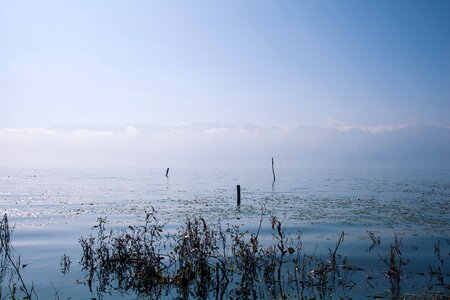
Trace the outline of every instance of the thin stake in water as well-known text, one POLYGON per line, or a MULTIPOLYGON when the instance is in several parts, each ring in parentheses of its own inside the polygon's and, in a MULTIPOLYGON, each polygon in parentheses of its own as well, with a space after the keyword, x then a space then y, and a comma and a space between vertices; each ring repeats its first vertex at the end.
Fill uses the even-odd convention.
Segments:
POLYGON ((272 156, 272 169, 273 177, 273 181, 274 183, 276 179, 274 169, 274 159, 272 156))
POLYGON ((237 205, 240 206, 241 202, 241 189, 240 185, 237 185, 237 205))

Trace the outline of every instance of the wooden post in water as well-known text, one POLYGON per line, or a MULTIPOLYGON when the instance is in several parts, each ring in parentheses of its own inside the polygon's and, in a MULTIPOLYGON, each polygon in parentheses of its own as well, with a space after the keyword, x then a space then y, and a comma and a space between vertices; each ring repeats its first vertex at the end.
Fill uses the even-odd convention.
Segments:
POLYGON ((241 190, 240 185, 237 185, 237 205, 240 206, 241 202, 241 190))
POLYGON ((274 169, 274 159, 272 156, 272 169, 273 177, 273 181, 274 183, 276 179, 274 169))
POLYGON ((168 177, 169 172, 169 168, 167 168, 166 173, 166 175, 164 176, 168 177))

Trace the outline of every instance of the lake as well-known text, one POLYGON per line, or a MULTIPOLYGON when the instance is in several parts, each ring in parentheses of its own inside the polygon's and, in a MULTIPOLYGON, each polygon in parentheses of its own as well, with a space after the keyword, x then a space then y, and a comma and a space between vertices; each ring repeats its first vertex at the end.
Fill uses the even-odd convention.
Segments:
MULTIPOLYGON (((301 232, 302 249, 306 254, 325 258, 334 247, 342 231, 346 236, 337 252, 365 270, 353 273, 355 286, 330 292, 326 297, 345 296, 354 297, 384 295, 390 284, 382 275, 389 269, 382 261, 389 256, 390 247, 395 238, 401 239, 401 255, 410 262, 406 265, 402 294, 426 294, 429 289, 429 278, 422 274, 439 267, 444 275, 444 285, 435 284, 432 290, 449 296, 450 270, 450 170, 368 170, 334 169, 275 169, 277 181, 273 182, 271 169, 171 169, 167 178, 163 169, 90 169, 4 169, 0 171, 0 213, 8 215, 10 226, 14 226, 11 242, 21 263, 26 266, 21 272, 26 283, 32 284, 41 299, 54 298, 56 293, 60 299, 86 299, 90 297, 109 299, 136 298, 135 294, 126 295, 122 293, 100 294, 89 290, 85 282, 86 274, 78 263, 82 255, 79 239, 93 233, 92 226, 97 225, 97 217, 107 217, 109 228, 122 228, 143 222, 148 211, 153 207, 158 219, 170 233, 176 233, 187 218, 201 216, 210 224, 220 223, 223 227, 237 225, 244 230, 257 231, 262 210, 264 206, 261 240, 264 244, 272 241, 270 216, 275 215, 282 221, 285 231, 293 236, 301 232), (60 264, 63 254, 71 258, 70 272, 62 274, 60 264), (236 185, 241 185, 241 206, 236 206, 236 185), (379 245, 374 245, 369 233, 381 239, 379 245), (436 244, 439 243, 442 264, 436 256, 436 244), (375 274, 373 284, 367 280, 369 274, 375 274)), ((2 282, 3 295, 9 294, 7 275, 2 282)))

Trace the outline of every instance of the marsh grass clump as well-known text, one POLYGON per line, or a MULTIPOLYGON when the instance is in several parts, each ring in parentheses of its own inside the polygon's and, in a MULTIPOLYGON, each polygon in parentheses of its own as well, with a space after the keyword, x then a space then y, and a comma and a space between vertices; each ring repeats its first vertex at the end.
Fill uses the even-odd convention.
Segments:
POLYGON ((400 250, 401 244, 401 239, 397 236, 395 236, 394 240, 390 247, 390 254, 389 259, 384 259, 385 264, 389 267, 385 275, 389 280, 391 288, 391 293, 394 298, 399 298, 400 294, 401 281, 404 275, 404 268, 409 261, 403 258, 402 253, 400 250))
POLYGON ((294 237, 287 235, 281 219, 271 216, 272 243, 261 243, 259 234, 263 220, 263 212, 256 234, 241 230, 236 224, 223 230, 219 224, 210 226, 202 217, 187 219, 182 227, 175 234, 163 234, 164 226, 159 224, 153 210, 147 216, 144 225, 134 226, 119 230, 106 230, 106 219, 98 218, 98 224, 92 228, 97 231, 97 235, 79 239, 84 253, 80 262, 87 274, 85 281, 92 293, 94 283, 98 291, 105 293, 118 290, 124 293, 132 291, 140 296, 157 298, 166 293, 176 292, 179 297, 185 299, 193 297, 203 299, 213 297, 217 299, 231 298, 248 299, 271 297, 288 298, 294 290, 300 295, 299 291, 308 288, 326 292, 335 288, 329 282, 330 274, 339 268, 337 251, 343 239, 343 233, 335 249, 331 251, 329 260, 324 261, 302 254, 301 233, 294 237))
MULTIPOLYGON (((390 248, 389 256, 382 259, 388 269, 376 275, 373 268, 366 273, 365 268, 350 263, 348 256, 340 253, 345 234, 341 233, 334 247, 329 249, 325 257, 304 253, 300 232, 292 236, 286 233, 283 221, 273 215, 270 219, 271 236, 262 240, 260 234, 264 212, 262 211, 257 232, 251 233, 235 225, 223 229, 219 223, 211 225, 202 218, 188 218, 175 233, 165 233, 164 225, 159 223, 153 209, 147 215, 143 225, 114 230, 106 228, 107 220, 99 217, 97 225, 93 227, 97 234, 79 240, 84 254, 80 262, 87 275, 85 281, 91 292, 95 289, 98 294, 117 292, 126 294, 133 293, 139 297, 148 298, 174 297, 180 299, 196 298, 201 299, 289 299, 329 298, 339 290, 339 295, 351 295, 354 289, 365 289, 369 287, 376 291, 381 288, 390 292, 375 296, 398 299, 404 296, 401 292, 402 279, 407 276, 406 267, 409 261, 402 256, 400 239, 396 237, 390 248)), ((448 295, 448 287, 445 270, 447 259, 442 257, 439 243, 435 247, 435 254, 439 262, 438 267, 431 267, 427 277, 436 281, 437 285, 431 285, 422 295, 448 295), (438 284, 441 290, 436 290, 438 284)))
POLYGON ((5 214, 1 220, 0 221, 0 254, 4 255, 5 253, 9 252, 10 248, 10 241, 11 229, 10 229, 7 215, 5 214))
POLYGON ((98 218, 98 224, 92 228, 97 230, 97 237, 91 236, 87 238, 81 238, 80 241, 83 251, 81 262, 83 269, 88 271, 86 281, 92 291, 92 281, 98 280, 99 291, 103 292, 115 289, 124 291, 131 290, 139 294, 154 294, 158 295, 168 279, 163 271, 170 266, 163 263, 164 258, 170 256, 161 253, 162 245, 161 241, 162 225, 159 225, 152 212, 148 212, 146 218, 144 225, 138 226, 130 226, 124 230, 119 230, 115 231, 106 229, 107 218, 98 218), (110 283, 114 283, 113 287, 110 283))
POLYGON ((227 282, 227 262, 219 249, 224 248, 224 244, 220 248, 220 243, 225 243, 218 230, 208 226, 206 222, 202 217, 197 219, 188 219, 185 224, 178 232, 174 238, 175 244, 170 256, 173 263, 173 275, 168 274, 169 281, 177 287, 183 297, 188 297, 191 292, 190 287, 194 289, 193 293, 201 298, 207 298, 210 289, 214 288, 218 296, 221 290, 220 286, 227 282))
POLYGON ((0 285, 0 296, 2 296, 3 286, 4 277, 7 269, 9 260, 8 258, 8 254, 10 250, 10 236, 11 232, 9 228, 9 225, 7 216, 6 213, 0 221, 0 285))
POLYGON ((7 215, 5 214, 0 222, 0 299, 25 299, 30 300, 36 298, 38 298, 33 285, 30 287, 26 284, 22 276, 22 272, 26 265, 27 264, 21 264, 20 256, 15 257, 15 252, 11 244, 11 239, 12 229, 10 228, 7 215), (7 286, 5 290, 3 285, 7 276, 9 278, 7 286))
MULTIPOLYGON (((429 271, 430 281, 435 281, 436 285, 443 287, 446 287, 450 291, 450 284, 446 281, 446 277, 450 277, 450 269, 446 269, 446 263, 450 258, 450 251, 446 257, 443 254, 441 250, 441 243, 439 239, 434 246, 434 254, 438 264, 434 268, 430 263, 429 267, 429 271)), ((447 241, 450 243, 450 240, 447 241)))

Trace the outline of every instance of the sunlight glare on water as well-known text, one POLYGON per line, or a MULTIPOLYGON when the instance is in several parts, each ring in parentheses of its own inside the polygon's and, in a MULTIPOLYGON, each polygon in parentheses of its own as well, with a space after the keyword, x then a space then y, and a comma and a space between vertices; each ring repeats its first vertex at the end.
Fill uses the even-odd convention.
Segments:
MULTIPOLYGON (((333 248, 341 231, 346 232, 346 238, 341 248, 342 252, 350 255, 354 261, 377 267, 382 256, 389 251, 389 243, 396 234, 403 237, 406 255, 419 258, 415 266, 426 268, 436 239, 447 240, 450 235, 448 229, 450 222, 450 170, 316 170, 284 169, 276 170, 277 176, 274 183, 270 169, 176 169, 171 167, 169 177, 165 177, 165 170, 147 169, 102 170, 26 169, 4 169, 0 173, 1 214, 7 214, 13 227, 13 244, 28 266, 23 275, 39 289, 42 297, 54 297, 54 286, 64 292, 64 296, 70 297, 86 290, 81 284, 73 284, 86 276, 77 264, 80 253, 79 238, 90 234, 99 217, 107 217, 109 226, 120 228, 142 222, 147 211, 154 207, 158 218, 170 232, 175 232, 187 217, 201 216, 214 225, 220 220, 223 226, 238 225, 254 233, 257 229, 263 205, 266 209, 262 230, 261 242, 271 242, 270 215, 278 216, 283 222, 287 233, 294 235, 301 231, 305 253, 328 254, 328 248, 333 248), (58 267, 62 254, 68 254, 74 261, 71 273, 62 277, 58 267), (368 249, 371 243, 368 234, 369 230, 382 237, 383 243, 368 256, 368 249), (240 207, 236 207, 236 187, 239 183, 242 189, 242 203, 240 207)), ((444 250, 449 245, 443 243, 444 250)))

